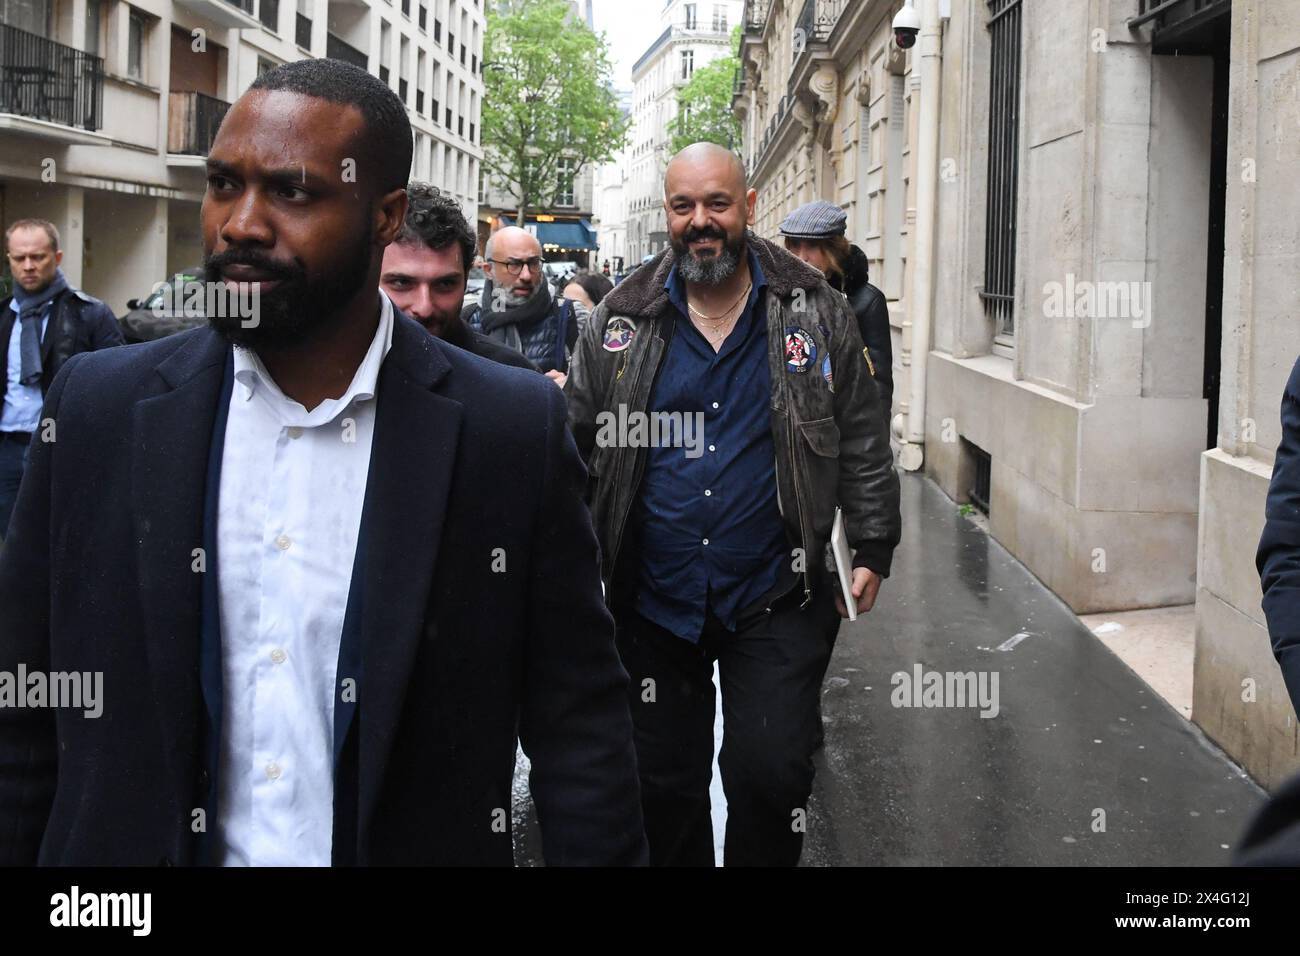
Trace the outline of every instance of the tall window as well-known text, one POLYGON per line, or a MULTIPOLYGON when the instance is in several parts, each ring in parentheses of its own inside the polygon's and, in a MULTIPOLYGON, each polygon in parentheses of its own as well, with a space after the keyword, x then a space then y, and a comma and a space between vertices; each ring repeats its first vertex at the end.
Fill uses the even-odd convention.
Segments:
POLYGON ((682 80, 689 80, 693 74, 694 66, 694 50, 687 49, 681 51, 680 58, 681 68, 680 75, 682 80))
POLYGON ((424 51, 418 51, 416 81, 416 112, 421 115, 425 115, 425 78, 427 62, 424 51))
POLYGON ((102 16, 101 0, 87 0, 85 12, 85 37, 84 48, 85 52, 94 55, 100 55, 100 48, 102 16))
POLYGON ((295 42, 305 50, 310 48, 312 31, 311 8, 309 0, 297 0, 297 9, 295 23, 295 42))
POLYGON ((50 37, 51 4, 46 0, 1 0, 0 5, 0 20, 3 24, 45 37, 50 37))
POLYGON ((713 18, 712 27, 714 32, 726 33, 728 29, 728 16, 726 7, 718 4, 714 4, 713 9, 713 18))
POLYGON ((401 36, 398 65, 399 75, 399 97, 403 103, 407 102, 411 64, 409 39, 405 36, 401 36))
POLYGON ((1021 43, 1021 0, 988 0, 992 17, 989 24, 991 59, 984 289, 981 293, 986 313, 995 323, 995 341, 1008 346, 1014 343, 1014 305, 1016 242, 1016 222, 1021 43))
POLYGON ((147 33, 147 25, 143 15, 133 11, 129 16, 128 28, 127 61, 127 72, 129 77, 143 81, 144 77, 145 44, 147 33))
POLYGON ((261 0, 258 12, 259 21, 270 31, 274 33, 278 31, 279 7, 279 0, 261 0))
POLYGON ((697 28, 697 9, 695 4, 686 4, 684 7, 684 13, 685 17, 684 24, 685 29, 689 30, 693 30, 697 28))
POLYGON ((558 161, 557 169, 559 180, 559 190, 557 196, 557 205, 563 207, 571 207, 575 205, 575 178, 573 161, 567 158, 563 158, 558 161))

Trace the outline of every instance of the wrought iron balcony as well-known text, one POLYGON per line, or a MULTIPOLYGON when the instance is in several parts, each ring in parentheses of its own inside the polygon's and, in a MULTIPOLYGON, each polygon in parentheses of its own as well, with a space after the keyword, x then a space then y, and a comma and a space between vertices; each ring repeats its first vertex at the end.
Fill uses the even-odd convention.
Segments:
POLYGON ((230 103, 202 93, 189 91, 173 91, 169 96, 168 152, 174 154, 207 156, 223 119, 230 107, 230 103))
POLYGON ((743 32, 747 34, 752 33, 761 33, 765 26, 770 10, 771 0, 746 0, 744 12, 744 23, 743 32))
POLYGON ((827 43, 847 5, 847 0, 806 0, 796 23, 794 50, 796 60, 810 43, 827 43))
POLYGON ((10 113, 93 131, 102 127, 103 59, 38 35, 7 25, 0 25, 0 113, 10 113))

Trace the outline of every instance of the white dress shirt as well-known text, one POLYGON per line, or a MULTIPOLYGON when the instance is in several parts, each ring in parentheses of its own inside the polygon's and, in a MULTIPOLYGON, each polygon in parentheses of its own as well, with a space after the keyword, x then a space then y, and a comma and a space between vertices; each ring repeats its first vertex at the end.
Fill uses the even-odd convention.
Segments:
POLYGON ((217 554, 222 648, 223 701, 216 858, 223 865, 331 865, 333 812, 333 723, 336 681, 336 669, 369 470, 379 370, 391 345, 394 320, 391 302, 381 293, 381 314, 377 332, 346 393, 309 411, 283 394, 254 353, 236 347, 218 502, 217 554))

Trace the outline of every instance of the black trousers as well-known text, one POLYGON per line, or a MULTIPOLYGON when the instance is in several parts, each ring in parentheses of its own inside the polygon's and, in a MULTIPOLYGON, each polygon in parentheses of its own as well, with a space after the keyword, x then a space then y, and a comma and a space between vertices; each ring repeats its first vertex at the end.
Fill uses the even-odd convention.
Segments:
POLYGON ((840 623, 830 588, 822 588, 807 608, 799 609, 802 593, 743 619, 732 633, 710 614, 699 644, 692 644, 630 610, 618 614, 618 649, 631 678, 629 690, 651 865, 715 866, 709 797, 715 710, 713 664, 716 659, 722 684, 723 738, 719 763, 727 807, 724 865, 795 866, 799 860, 814 772, 812 759, 820 733, 820 692, 840 623))

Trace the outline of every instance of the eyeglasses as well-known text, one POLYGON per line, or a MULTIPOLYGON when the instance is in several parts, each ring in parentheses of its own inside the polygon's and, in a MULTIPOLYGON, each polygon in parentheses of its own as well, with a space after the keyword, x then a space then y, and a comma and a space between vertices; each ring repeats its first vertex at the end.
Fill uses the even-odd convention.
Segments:
POLYGON ((502 260, 491 259, 490 261, 505 266, 508 273, 513 276, 518 276, 526 265, 531 273, 536 274, 540 269, 542 262, 541 257, 533 257, 525 260, 516 259, 502 260))

